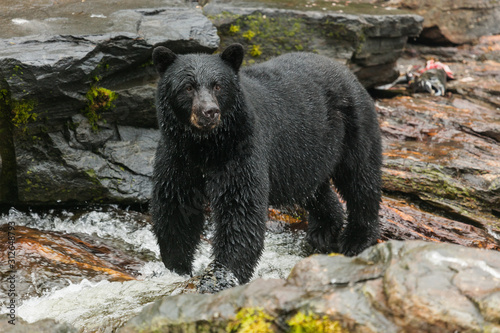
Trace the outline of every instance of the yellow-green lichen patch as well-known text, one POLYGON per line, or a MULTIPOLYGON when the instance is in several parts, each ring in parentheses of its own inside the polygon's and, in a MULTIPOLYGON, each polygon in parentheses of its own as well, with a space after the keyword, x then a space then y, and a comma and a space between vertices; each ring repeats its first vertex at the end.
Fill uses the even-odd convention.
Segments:
POLYGON ((1 114, 5 119, 9 119, 12 124, 13 125, 18 128, 24 133, 27 131, 27 127, 28 123, 36 121, 38 114, 33 111, 36 105, 35 100, 27 99, 23 99, 19 100, 11 98, 9 91, 6 89, 2 89, 0 92, 0 101, 2 106, 1 110, 1 114))
POLYGON ((262 53, 262 52, 259 45, 252 45, 250 52, 250 54, 254 57, 259 57, 262 53))
POLYGON ((86 95, 87 105, 83 111, 83 115, 88 119, 94 131, 98 131, 98 121, 102 119, 102 113, 109 111, 115 106, 114 102, 118 96, 115 92, 105 88, 94 86, 92 86, 89 90, 86 95))
POLYGON ((275 332, 272 330, 271 323, 273 322, 274 318, 264 312, 262 308, 242 308, 236 315, 235 319, 227 325, 226 330, 229 333, 252 333, 256 332, 263 333, 271 333, 275 332))
POLYGON ((35 101, 31 100, 22 100, 18 101, 16 100, 12 100, 11 110, 12 114, 12 124, 18 128, 19 128, 24 132, 26 132, 28 123, 36 121, 38 114, 33 111, 35 107, 35 101))
POLYGON ((240 31, 240 27, 237 25, 231 25, 229 29, 229 33, 231 34, 235 34, 239 32, 240 31))
POLYGON ((333 321, 326 315, 321 317, 315 314, 306 314, 300 311, 296 314, 287 322, 290 328, 289 332, 292 333, 347 333, 348 331, 343 328, 338 321, 333 321))

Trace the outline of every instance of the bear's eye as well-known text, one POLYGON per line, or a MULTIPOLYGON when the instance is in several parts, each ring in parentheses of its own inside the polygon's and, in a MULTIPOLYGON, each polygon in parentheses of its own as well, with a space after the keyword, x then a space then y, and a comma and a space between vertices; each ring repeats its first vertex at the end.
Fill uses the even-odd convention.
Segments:
POLYGON ((221 89, 221 85, 217 83, 214 85, 214 90, 216 91, 220 91, 221 89))
POLYGON ((187 90, 185 91, 191 92, 193 89, 192 85, 188 85, 190 84, 186 85, 185 89, 187 90))

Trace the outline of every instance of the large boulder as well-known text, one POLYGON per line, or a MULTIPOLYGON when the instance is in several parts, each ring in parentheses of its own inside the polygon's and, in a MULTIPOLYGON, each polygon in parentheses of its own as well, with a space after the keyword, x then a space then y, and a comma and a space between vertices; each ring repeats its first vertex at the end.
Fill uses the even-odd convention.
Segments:
POLYGON ((422 17, 415 15, 354 15, 337 12, 302 11, 277 9, 262 9, 220 6, 210 4, 204 7, 205 12, 218 28, 221 38, 221 49, 236 41, 245 45, 247 50, 246 63, 260 62, 283 53, 294 51, 311 51, 336 59, 349 66, 366 88, 391 82, 398 77, 399 73, 395 68, 396 61, 400 56, 409 37, 417 37, 421 31, 422 17))
POLYGON ((0 192, 2 202, 49 203, 74 201, 140 203, 147 202, 151 188, 152 161, 158 137, 154 104, 155 81, 157 77, 151 62, 153 46, 164 45, 177 52, 213 52, 218 47, 219 39, 216 29, 200 11, 183 8, 119 10, 108 16, 100 34, 84 35, 29 36, 0 40, 0 134, 3 139, 1 152, 2 170, 0 182, 3 186, 0 192))
POLYGON ((235 332, 244 327, 249 331, 270 332, 399 332, 403 331, 450 332, 463 331, 478 332, 485 331, 498 332, 500 315, 500 254, 496 251, 479 250, 448 244, 390 241, 367 250, 355 258, 319 255, 304 259, 295 266, 287 280, 256 280, 247 285, 227 290, 214 295, 180 295, 161 298, 145 308, 138 316, 130 320, 119 332, 152 332, 160 330, 171 332, 192 332, 196 331, 225 332, 235 332))

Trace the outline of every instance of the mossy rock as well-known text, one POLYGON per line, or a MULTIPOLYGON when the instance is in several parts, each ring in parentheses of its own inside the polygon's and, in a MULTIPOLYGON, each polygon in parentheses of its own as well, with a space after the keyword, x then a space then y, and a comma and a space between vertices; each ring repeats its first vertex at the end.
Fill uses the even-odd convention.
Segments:
POLYGON ((246 55, 244 65, 261 62, 282 54, 292 52, 310 52, 322 54, 347 61, 353 57, 353 53, 361 49, 363 44, 366 39, 362 25, 356 18, 350 21, 336 15, 319 18, 314 18, 294 12, 272 11, 256 11, 249 14, 235 14, 227 11, 209 17, 218 28, 219 35, 221 39, 219 51, 234 43, 240 43, 246 47, 246 55))
POLYGON ((114 101, 117 99, 118 95, 116 92, 110 90, 96 85, 92 85, 86 95, 87 103, 86 107, 81 113, 88 119, 93 131, 98 131, 98 123, 102 118, 103 113, 111 111, 115 106, 114 101))
POLYGON ((244 64, 251 64, 261 62, 284 53, 295 51, 306 51, 315 52, 314 48, 309 39, 314 32, 304 19, 284 16, 269 16, 260 12, 256 12, 250 15, 242 15, 240 16, 225 12, 212 17, 213 22, 223 22, 228 21, 228 17, 233 20, 229 23, 223 23, 219 28, 219 35, 221 38, 220 50, 233 43, 240 43, 245 46, 246 52, 244 64))

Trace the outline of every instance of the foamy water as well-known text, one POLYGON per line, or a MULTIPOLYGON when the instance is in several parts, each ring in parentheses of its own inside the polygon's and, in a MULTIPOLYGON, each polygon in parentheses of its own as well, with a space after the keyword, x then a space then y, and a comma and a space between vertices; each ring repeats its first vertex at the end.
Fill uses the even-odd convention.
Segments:
MULTIPOLYGON (((159 258, 159 249, 149 223, 140 220, 141 216, 137 213, 121 211, 114 209, 96 210, 82 213, 69 211, 40 213, 26 213, 11 209, 8 215, 0 215, 0 225, 12 221, 18 225, 22 225, 43 230, 56 231, 67 233, 82 233, 99 237, 134 253, 150 251, 155 259, 148 262, 141 268, 139 279, 135 281, 117 282, 102 281, 95 283, 84 280, 76 284, 71 284, 64 288, 47 292, 42 296, 28 299, 19 306, 17 315, 30 323, 49 318, 62 322, 67 322, 79 328, 90 331, 102 331, 106 328, 119 326, 159 296, 168 295, 177 287, 178 283, 187 280, 189 276, 180 276, 167 270, 159 258)), ((265 250, 253 278, 286 278, 294 265, 303 257, 300 246, 305 234, 288 232, 276 233, 266 233, 265 250)), ((200 275, 212 260, 210 244, 203 240, 196 254, 194 264, 194 273, 200 275)), ((212 232, 208 226, 206 237, 210 238, 212 232)), ((2 304, 2 313, 6 312, 7 308, 2 304)))

